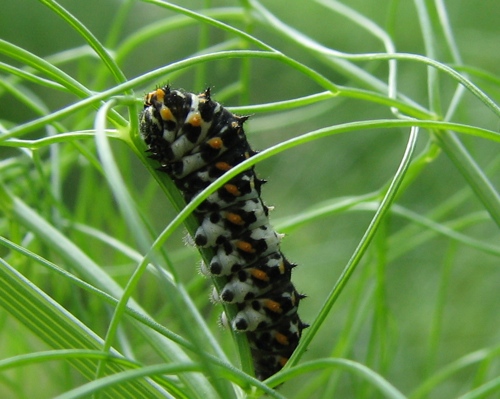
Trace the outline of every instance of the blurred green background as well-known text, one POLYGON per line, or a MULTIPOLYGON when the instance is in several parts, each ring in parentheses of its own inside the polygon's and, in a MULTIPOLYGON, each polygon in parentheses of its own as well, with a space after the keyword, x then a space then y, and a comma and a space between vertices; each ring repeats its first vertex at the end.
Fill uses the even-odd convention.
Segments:
MULTIPOLYGON (((498 258, 435 234, 412 246, 411 240, 425 233, 426 229, 418 227, 402 241, 397 235, 411 228, 412 222, 393 214, 386 225, 384 274, 386 294, 386 331, 390 343, 383 375, 403 392, 408 392, 437 368, 480 348, 498 345, 500 338, 499 288, 500 274, 498 258), (443 328, 433 365, 430 361, 429 335, 438 295, 445 291, 444 313, 439 316, 443 328), (398 246, 409 242, 411 249, 400 256, 398 246), (442 292, 443 273, 449 273, 446 290, 442 292)), ((275 225, 323 201, 369 193, 379 189, 393 176, 403 153, 409 131, 403 130, 373 131, 334 136, 287 151, 258 165, 259 175, 270 182, 262 189, 265 202, 276 207, 271 216, 275 225)), ((373 214, 367 211, 351 211, 318 220, 295 229, 283 241, 283 251, 291 261, 300 264, 294 273, 294 281, 299 290, 309 296, 301 305, 302 320, 313 320, 363 234, 373 214)), ((353 99, 339 98, 298 110, 253 115, 247 125, 248 138, 257 150, 309 131, 340 123, 393 117, 388 107, 353 99)), ((40 2, 25 0, 10 1, 2 0, 0 16, 0 38, 44 57, 85 45, 81 38, 40 2)), ((382 45, 360 27, 313 1, 275 0, 262 3, 284 22, 328 47, 351 54, 384 52, 382 45)), ((495 75, 500 62, 499 9, 496 1, 453 1, 445 2, 453 34, 465 64, 495 75)), ((359 335, 346 357, 361 361, 370 356, 366 349, 373 332, 370 302, 377 274, 377 253, 374 249, 366 258, 306 354, 305 360, 330 355, 330 349, 335 346, 352 311, 352 303, 364 304, 359 335)), ((397 200, 398 204, 418 214, 429 216, 456 195, 464 197, 446 216, 445 221, 485 211, 455 167, 443 153, 432 160, 397 200)), ((426 54, 414 1, 343 1, 382 27, 389 26, 398 52, 426 54)), ((285 65, 273 61, 251 60, 248 104, 266 103, 294 98, 322 91, 316 84, 285 65)), ((189 56, 199 49, 201 27, 191 26, 159 36, 136 49, 120 65, 127 77, 131 78, 189 56)), ((205 82, 198 82, 195 70, 135 89, 138 98, 156 85, 167 83, 195 92, 211 86, 214 99, 228 85, 238 80, 241 64, 239 60, 227 59, 208 64, 205 82)), ((88 27, 99 40, 106 42, 121 2, 89 0, 83 1, 66 0, 59 2, 88 27)), ((359 87, 358 83, 314 58, 307 52, 277 35, 272 29, 253 22, 251 33, 270 45, 306 64, 340 85, 359 87)), ((411 62, 400 62, 398 66, 398 90, 422 106, 428 109, 427 67, 411 62)), ((131 10, 116 38, 119 43, 144 26, 174 16, 171 12, 138 1, 132 3, 131 10)), ((470 94, 466 94, 452 120, 497 131, 500 123, 495 115, 470 94)), ((486 140, 463 138, 464 144, 495 186, 499 185, 497 145, 486 140)), ((36 115, 6 92, 0 98, 0 119, 6 127, 34 119, 36 115)), ((127 177, 138 194, 150 177, 144 169, 125 146, 115 143, 115 153, 126 162, 132 162, 134 175, 127 177)), ((460 231, 483 242, 498 245, 498 227, 486 217, 481 221, 460 231)), ((77 101, 74 96, 29 84, 33 94, 42 98, 52 111, 77 101)), ((94 81, 92 65, 95 61, 90 58, 68 63, 63 69, 91 89, 94 81)), ((166 204, 149 209, 149 217, 158 233, 176 212, 166 204)), ((459 376, 434 393, 436 398, 470 388, 470 379, 459 376)), ((65 183, 63 196, 70 211, 77 203, 78 170, 65 183)), ((387 62, 363 61, 358 66, 386 82, 387 62)), ((447 76, 440 80, 441 100, 445 111, 457 86, 447 76)), ((472 79, 495 100, 500 94, 498 80, 472 79)), ((439 61, 449 64, 452 60, 441 33, 436 32, 439 61)), ((7 356, 17 353, 6 330, 0 340, 0 352, 7 356)), ((228 34, 209 28, 204 38, 210 46, 226 38, 228 34)), ((194 273, 193 256, 182 262, 179 271, 188 282, 194 273)), ((178 4, 194 10, 204 8, 202 1, 183 1, 178 4)), ((221 100, 227 106, 247 105, 234 95, 221 100)), ((211 7, 238 6, 238 1, 211 1, 211 7)), ((92 128, 93 114, 75 124, 81 128, 92 128)), ((172 250, 181 245, 183 232, 167 243, 172 250)), ((96 192, 96 201, 112 201, 108 192, 96 192)), ((423 150, 430 137, 423 131, 418 150, 423 150)), ((75 218, 89 224, 90 209, 75 218)), ((295 387, 286 383, 281 392, 292 396, 295 387)), ((151 307, 161 307, 162 298, 149 298, 151 307)), ((95 221, 105 231, 108 221, 95 221)), ((349 393, 350 378, 341 383, 349 393)), ((111 87, 114 83, 110 78, 103 86, 111 87)), ((159 191, 155 200, 164 201, 159 191)), ((9 59, 0 54, 0 62, 9 59)))

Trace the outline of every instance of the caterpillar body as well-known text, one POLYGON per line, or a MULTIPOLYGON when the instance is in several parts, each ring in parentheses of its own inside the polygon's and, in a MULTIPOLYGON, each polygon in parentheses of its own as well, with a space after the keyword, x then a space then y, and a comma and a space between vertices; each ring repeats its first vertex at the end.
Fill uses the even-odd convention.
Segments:
MULTIPOLYGON (((291 281, 291 272, 294 265, 287 260, 280 250, 281 235, 275 232, 269 223, 268 210, 261 199, 261 187, 264 181, 258 179, 252 167, 230 180, 205 200, 194 213, 200 225, 193 238, 197 246, 214 248, 214 256, 204 269, 213 276, 227 276, 227 281, 218 296, 220 300, 237 306, 238 312, 231 322, 232 329, 247 334, 252 354, 256 376, 262 380, 268 378, 282 368, 297 346, 303 329, 308 326, 300 320, 297 312, 300 300, 305 296, 298 293, 291 281)), ((169 175, 188 202, 211 183, 233 167, 254 155, 243 129, 243 124, 248 117, 235 115, 211 99, 209 88, 198 95, 164 86, 146 95, 140 119, 140 129, 151 157, 160 163, 159 169, 169 175)))

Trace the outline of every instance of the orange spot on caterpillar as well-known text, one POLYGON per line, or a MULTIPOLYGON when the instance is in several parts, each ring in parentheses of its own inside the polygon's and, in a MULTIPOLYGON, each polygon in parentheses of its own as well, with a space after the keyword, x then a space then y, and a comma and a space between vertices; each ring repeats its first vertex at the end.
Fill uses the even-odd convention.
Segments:
POLYGON ((207 142, 208 145, 214 149, 221 149, 223 145, 223 141, 219 137, 216 137, 209 139, 207 142))
POLYGON ((231 212, 226 215, 226 219, 231 223, 235 225, 239 225, 240 226, 245 224, 244 220, 242 219, 240 215, 231 212))
POLYGON ((175 119, 170 109, 166 107, 162 107, 160 111, 160 114, 163 120, 167 121, 171 121, 175 120, 175 119))
POLYGON ((225 171, 231 170, 232 166, 226 162, 217 162, 216 161, 215 166, 218 170, 225 171))
POLYGON ((236 185, 232 184, 225 184, 224 187, 226 191, 236 197, 241 196, 241 192, 238 189, 236 185))
MULTIPOLYGON (((284 334, 277 332, 274 337, 277 342, 284 346, 289 345, 289 343, 288 338, 284 334)), ((289 359, 285 359, 285 364, 286 362, 289 359)))
POLYGON ((159 102, 163 102, 165 93, 164 90, 159 88, 154 92, 150 94, 156 94, 157 99, 159 102))
POLYGON ((191 117, 187 122, 192 125, 196 127, 200 126, 202 121, 201 115, 198 113, 196 113, 191 116, 191 117))
POLYGON ((269 278, 268 274, 261 270, 257 269, 251 269, 250 272, 251 275, 255 278, 262 281, 268 282, 269 280, 269 278))
POLYGON ((255 250, 251 244, 245 241, 239 241, 236 243, 236 247, 241 250, 248 253, 254 253, 255 251, 255 250))
POLYGON ((266 300, 265 302, 265 306, 270 310, 275 313, 282 313, 282 309, 280 304, 278 302, 271 300, 266 300))

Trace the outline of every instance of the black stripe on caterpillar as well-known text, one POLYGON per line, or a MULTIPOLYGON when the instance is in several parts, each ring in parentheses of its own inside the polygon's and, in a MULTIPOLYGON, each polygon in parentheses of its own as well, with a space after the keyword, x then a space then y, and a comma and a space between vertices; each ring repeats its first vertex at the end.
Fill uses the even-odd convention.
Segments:
MULTIPOLYGON (((308 326, 300 320, 297 313, 299 302, 304 296, 298 293, 291 281, 291 271, 295 265, 289 262, 280 251, 281 235, 275 232, 269 223, 268 210, 261 199, 261 185, 265 182, 258 179, 252 167, 236 176, 207 198, 197 209, 195 214, 199 224, 194 239, 197 246, 213 248, 215 254, 205 269, 208 274, 227 277, 227 281, 218 296, 220 300, 237 306, 238 312, 231 324, 233 330, 247 334, 253 358, 256 375, 261 380, 268 378, 282 368, 297 346, 303 329, 308 326)), ((247 117, 235 115, 211 99, 209 89, 198 95, 166 86, 146 94, 143 111, 140 117, 140 129, 151 157, 160 163, 159 170, 167 173, 182 193, 187 202, 230 169, 255 154, 248 142, 242 126, 247 117)))

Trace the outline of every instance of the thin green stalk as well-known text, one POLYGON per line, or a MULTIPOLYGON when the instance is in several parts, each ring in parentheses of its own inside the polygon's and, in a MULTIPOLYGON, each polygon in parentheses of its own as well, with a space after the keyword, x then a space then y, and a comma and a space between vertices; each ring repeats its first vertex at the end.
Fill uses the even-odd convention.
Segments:
POLYGON ((441 147, 465 179, 470 187, 475 193, 477 197, 491 216, 495 223, 500 227, 500 196, 495 188, 488 178, 470 155, 458 138, 453 132, 447 131, 440 131, 435 133, 437 139, 441 147))
MULTIPOLYGON (((71 348, 83 348, 97 350, 101 344, 101 339, 57 303, 40 290, 0 258, 0 283, 3 288, 0 295, 0 306, 5 309, 43 341, 54 348, 66 349, 71 348)), ((116 387, 116 396, 132 398, 143 395, 152 395, 152 397, 160 397, 159 390, 152 385, 143 381, 116 387)), ((95 362, 88 358, 77 358, 72 361, 73 366, 87 378, 92 378, 95 362)), ((110 361, 107 373, 119 372, 123 367, 110 361)), ((114 356, 122 356, 112 348, 109 353, 114 356)))
POLYGON ((399 167, 372 220, 356 249, 353 254, 326 300, 321 309, 318 315, 303 337, 299 346, 290 359, 285 367, 293 366, 303 354, 330 312, 337 299, 343 290, 364 255, 385 215, 389 210, 408 169, 415 146, 417 138, 417 128, 412 128, 406 149, 399 167))
POLYGON ((447 253, 445 261, 442 268, 439 280, 439 286, 436 299, 436 304, 433 313, 432 321, 430 327, 427 354, 428 352, 428 358, 426 364, 426 375, 429 376, 433 374, 437 363, 439 344, 442 339, 442 333, 445 307, 446 305, 446 301, 451 280, 451 273, 455 264, 456 244, 451 241, 450 249, 447 253))
MULTIPOLYGON (((52 10, 57 14, 83 38, 95 51, 99 57, 107 67, 118 84, 126 81, 126 77, 104 46, 100 42, 80 21, 54 0, 38 0, 52 10)), ((127 93, 131 95, 131 92, 127 93)))
MULTIPOLYGON (((436 46, 437 40, 432 28, 431 17, 430 17, 428 8, 426 7, 425 0, 413 0, 416 7, 425 47, 425 55, 430 59, 438 60, 436 46)), ((429 100, 429 107, 432 113, 437 115, 441 115, 440 89, 439 76, 436 69, 428 67, 427 70, 427 88, 429 100)))
MULTIPOLYGON (((48 88, 60 91, 69 91, 67 88, 59 83, 57 83, 52 80, 46 79, 38 76, 21 68, 14 67, 5 63, 0 62, 0 70, 10 75, 16 76, 22 80, 34 83, 37 85, 48 87, 48 88)), ((2 81, 2 86, 4 83, 2 81)))
POLYGON ((291 379, 302 374, 319 370, 324 370, 328 368, 339 368, 362 378, 370 383, 375 388, 383 394, 385 398, 392 399, 407 399, 402 393, 383 378, 372 370, 360 363, 345 359, 327 358, 329 359, 322 359, 306 362, 297 367, 285 370, 276 377, 271 377, 268 381, 272 380, 279 384, 280 383, 291 379))
POLYGON ((482 349, 468 354, 448 364, 441 369, 435 372, 427 379, 421 382, 421 384, 407 397, 410 399, 421 399, 426 397, 434 389, 442 383, 444 383, 453 376, 459 373, 462 373, 467 370, 468 374, 472 372, 467 369, 489 358, 500 356, 500 346, 495 347, 482 349))
MULTIPOLYGON (((91 96, 92 92, 79 82, 49 62, 38 56, 6 41, 0 39, 0 52, 20 62, 24 65, 28 65, 45 74, 51 79, 65 87, 80 98, 87 98, 91 96)), ((118 114, 114 113, 110 115, 112 121, 119 125, 125 125, 124 119, 118 114)), ((1 139, 5 139, 11 137, 11 135, 6 134, 1 136, 1 139)), ((44 122, 37 127, 41 127, 45 125, 44 122)))
MULTIPOLYGON (((351 54, 338 51, 327 47, 310 38, 301 32, 285 24, 277 18, 260 4, 257 0, 249 0, 258 21, 265 21, 268 25, 294 43, 310 52, 316 53, 320 56, 330 60, 346 76, 354 81, 358 81, 373 88, 387 93, 387 85, 381 82, 365 71, 352 64, 346 64, 338 61, 348 60, 353 61, 398 60, 416 62, 436 69, 445 73, 462 85, 481 101, 496 115, 500 116, 500 107, 485 93, 469 80, 449 66, 430 58, 415 54, 395 53, 375 53, 351 54)), ((413 100, 402 97, 411 105, 413 100)))
MULTIPOLYGON (((148 41, 168 32, 177 31, 190 26, 196 26, 197 21, 185 15, 174 15, 174 16, 151 23, 132 33, 129 37, 125 38, 116 50, 115 59, 118 64, 122 64, 131 53, 142 46, 148 41)), ((243 17, 241 8, 235 7, 224 7, 222 8, 215 8, 207 10, 203 10, 203 14, 213 19, 219 19, 232 21, 236 22, 240 21, 243 17)), ((207 48, 204 48, 200 51, 207 52, 207 48)), ((238 43, 242 42, 238 38, 238 43)))
POLYGON ((500 392, 500 377, 496 377, 490 381, 475 389, 474 389, 459 397, 456 399, 486 399, 491 398, 493 394, 500 392))
MULTIPOLYGON (((59 231, 52 226, 18 198, 11 196, 5 190, 0 197, 0 206, 20 224, 35 235, 76 270, 94 285, 116 298, 121 298, 123 294, 122 288, 80 249, 59 231)), ((149 343, 155 346, 159 356, 171 362, 188 360, 188 356, 178 346, 141 323, 135 323, 135 325, 149 343)), ((185 381, 186 389, 196 393, 195 386, 210 386, 200 375, 194 375, 185 381)), ((129 307, 140 313, 147 313, 133 300, 129 300, 129 307)), ((205 391, 206 394, 212 396, 211 391, 205 391)))

